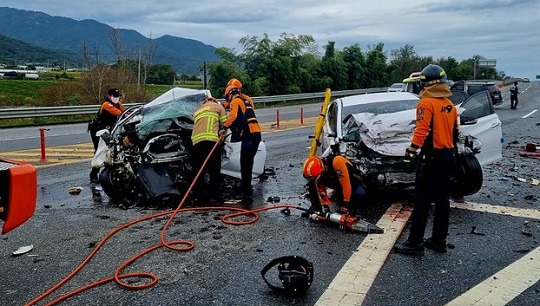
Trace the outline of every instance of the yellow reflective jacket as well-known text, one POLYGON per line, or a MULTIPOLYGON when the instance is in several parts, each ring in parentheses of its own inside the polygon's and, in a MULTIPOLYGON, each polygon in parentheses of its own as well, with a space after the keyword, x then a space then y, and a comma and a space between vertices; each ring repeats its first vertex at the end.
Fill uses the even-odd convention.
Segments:
POLYGON ((193 144, 203 141, 216 141, 220 138, 218 134, 220 128, 227 119, 226 112, 223 106, 220 104, 211 100, 207 100, 194 114, 194 126, 191 139, 193 144))

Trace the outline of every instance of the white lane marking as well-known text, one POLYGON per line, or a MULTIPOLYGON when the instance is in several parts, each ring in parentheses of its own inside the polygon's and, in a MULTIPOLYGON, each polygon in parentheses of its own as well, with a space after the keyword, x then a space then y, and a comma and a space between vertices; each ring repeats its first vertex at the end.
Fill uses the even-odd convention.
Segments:
POLYGON ((534 110, 527 114, 520 118, 522 118, 523 119, 528 117, 537 112, 537 109, 534 110))
POLYGON ((471 210, 476 211, 493 213, 503 215, 508 215, 518 217, 531 218, 536 219, 540 219, 540 210, 536 209, 519 208, 494 205, 477 203, 471 202, 459 203, 455 202, 451 202, 451 206, 460 209, 471 210))
POLYGON ((384 234, 368 234, 361 244, 341 269, 329 286, 319 299, 315 305, 321 306, 326 305, 336 306, 337 305, 360 305, 364 300, 368 292, 396 241, 400 235, 411 213, 410 207, 394 202, 377 223, 378 226, 384 229, 384 234))
POLYGON ((471 289, 447 304, 447 306, 478 305, 505 305, 540 280, 540 247, 537 248, 513 263, 477 285, 471 289))
MULTIPOLYGON (((361 305, 387 257, 401 233, 411 213, 410 206, 403 207, 398 203, 394 203, 376 225, 386 230, 384 234, 372 234, 368 235, 342 268, 327 289, 321 296, 315 305, 361 305)), ((455 208, 483 212, 520 217, 540 219, 540 211, 535 209, 525 209, 470 202, 463 203, 451 202, 451 206, 455 208)), ((497 291, 496 285, 487 284, 486 292, 497 291)), ((522 280, 511 281, 512 286, 524 286, 522 280)), ((515 270, 516 266, 512 265, 507 269, 518 275, 522 272, 515 270)), ((526 269, 532 269, 529 264, 526 269)), ((528 282, 529 286, 535 284, 528 282)), ((497 302, 490 305, 498 305, 497 302)), ((516 296, 524 290, 521 290, 516 296)))

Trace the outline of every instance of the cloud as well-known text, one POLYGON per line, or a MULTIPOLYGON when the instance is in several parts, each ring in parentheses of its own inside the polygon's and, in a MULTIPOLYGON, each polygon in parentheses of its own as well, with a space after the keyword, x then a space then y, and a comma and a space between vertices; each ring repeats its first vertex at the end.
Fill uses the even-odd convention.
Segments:
POLYGON ((50 0, 45 1, 25 0, 3 0, 4 5, 15 8, 41 11, 54 16, 61 16, 77 19, 94 19, 118 28, 133 29, 146 36, 156 38, 166 34, 193 39, 218 47, 240 48, 237 41, 246 36, 261 36, 266 32, 272 40, 276 40, 284 32, 296 35, 312 35, 321 49, 328 41, 334 41, 339 49, 358 43, 363 50, 380 42, 384 43, 387 51, 409 44, 414 45, 418 54, 435 58, 452 56, 459 60, 465 59, 477 54, 496 59, 506 73, 536 75, 539 71, 533 71, 533 65, 540 66, 537 54, 540 54, 538 22, 540 9, 540 1, 536 0, 426 0, 342 0, 338 2, 317 2, 310 0, 230 0, 225 2, 212 0, 180 1, 132 0, 126 3, 112 0, 80 1, 50 0), (522 61, 530 62, 529 67, 521 65, 522 61))
POLYGON ((502 11, 512 15, 514 8, 519 6, 524 7, 533 7, 538 4, 538 0, 477 0, 473 1, 465 0, 455 0, 453 1, 446 1, 435 3, 431 3, 426 5, 428 12, 449 12, 472 13, 478 13, 502 11))

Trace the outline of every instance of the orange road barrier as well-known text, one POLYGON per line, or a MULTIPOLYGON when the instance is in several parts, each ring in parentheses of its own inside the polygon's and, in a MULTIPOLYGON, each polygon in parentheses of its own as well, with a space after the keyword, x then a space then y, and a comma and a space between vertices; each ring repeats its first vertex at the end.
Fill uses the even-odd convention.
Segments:
POLYGON ((45 162, 47 161, 46 157, 45 146, 45 128, 41 127, 40 129, 39 127, 40 135, 40 139, 41 155, 40 162, 45 162))

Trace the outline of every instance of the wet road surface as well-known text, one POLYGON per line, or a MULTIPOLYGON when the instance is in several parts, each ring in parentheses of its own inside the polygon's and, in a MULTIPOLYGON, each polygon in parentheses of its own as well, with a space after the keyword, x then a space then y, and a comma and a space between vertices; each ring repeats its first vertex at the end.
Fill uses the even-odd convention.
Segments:
MULTIPOLYGON (((196 244, 193 250, 183 253, 160 249, 137 261, 127 271, 151 271, 159 276, 159 283, 152 288, 139 291, 126 290, 110 283, 71 298, 64 304, 163 305, 315 305, 335 278, 349 259, 362 252, 357 248, 373 237, 342 231, 330 225, 316 223, 300 216, 300 212, 293 210, 289 217, 275 210, 261 213, 256 224, 237 226, 224 224, 220 220, 226 213, 222 211, 184 213, 179 215, 167 233, 168 239, 190 239, 196 244), (315 273, 314 282, 305 296, 291 297, 271 292, 261 278, 260 271, 271 259, 287 255, 300 255, 313 262, 315 273)), ((526 141, 539 142, 540 117, 537 113, 530 118, 506 120, 506 113, 513 118, 519 115, 501 107, 497 111, 501 117, 506 142, 503 151, 504 159, 484 169, 484 184, 480 192, 465 199, 471 203, 487 203, 489 207, 502 206, 501 210, 481 211, 452 208, 449 242, 456 246, 444 255, 426 250, 426 255, 420 258, 400 255, 390 252, 368 292, 360 297, 365 305, 445 305, 487 279, 496 280, 498 272, 523 258, 529 265, 515 273, 534 280, 522 292, 509 299, 508 305, 540 305, 539 269, 533 255, 540 245, 540 225, 538 216, 540 187, 532 184, 532 178, 540 179, 540 160, 516 156, 526 141), (513 215, 505 207, 521 209, 513 215)), ((0 239, 0 252, 2 283, 0 298, 5 305, 20 305, 30 301, 70 273, 85 257, 107 232, 119 225, 145 215, 162 211, 149 208, 122 209, 108 201, 107 197, 88 182, 88 162, 38 169, 38 210, 32 220, 0 239), (21 246, 33 244, 34 250, 15 258, 10 253, 21 246), (72 186, 84 187, 80 195, 69 195, 67 191, 72 186)), ((271 196, 280 196, 280 202, 308 207, 308 201, 302 197, 305 182, 301 175, 301 164, 308 152, 310 127, 264 135, 269 155, 267 165, 274 168, 276 174, 255 185, 255 195, 253 204, 236 204, 232 206, 248 208, 276 205, 265 201, 271 196)), ((92 281, 111 276, 122 262, 142 250, 159 242, 159 233, 165 222, 165 218, 158 218, 134 226, 113 237, 78 275, 45 301, 92 281)), ((404 198, 375 198, 362 212, 363 217, 375 224, 391 204, 404 198)), ((519 98, 521 107, 540 105, 535 90, 519 98)), ((505 298, 513 295, 493 289, 500 304, 506 304, 505 298)), ((132 279, 133 284, 142 283, 145 279, 132 279)), ((347 299, 340 303, 347 306, 347 299)))

